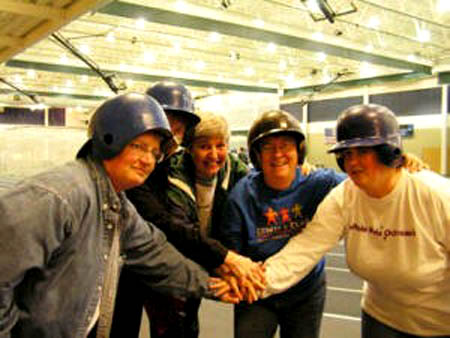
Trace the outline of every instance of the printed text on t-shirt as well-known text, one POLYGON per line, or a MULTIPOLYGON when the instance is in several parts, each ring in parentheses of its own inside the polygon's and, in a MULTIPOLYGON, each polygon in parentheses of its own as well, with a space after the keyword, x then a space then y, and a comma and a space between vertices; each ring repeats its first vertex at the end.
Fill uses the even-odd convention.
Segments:
POLYGON ((390 237, 415 237, 416 233, 414 229, 410 230, 394 230, 389 228, 385 228, 382 226, 378 228, 370 226, 359 225, 355 223, 349 227, 349 231, 355 231, 369 233, 367 234, 380 237, 385 240, 390 237))

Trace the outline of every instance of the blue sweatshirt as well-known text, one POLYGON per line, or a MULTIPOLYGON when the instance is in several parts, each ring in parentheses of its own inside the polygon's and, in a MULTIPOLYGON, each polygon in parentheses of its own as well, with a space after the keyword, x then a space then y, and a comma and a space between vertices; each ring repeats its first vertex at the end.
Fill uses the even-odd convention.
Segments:
MULTIPOLYGON (((220 233, 221 241, 228 247, 256 261, 263 261, 277 252, 288 242, 289 238, 301 232, 312 218, 319 204, 334 187, 344 180, 346 176, 329 169, 321 169, 313 172, 307 176, 303 176, 298 168, 296 176, 290 187, 283 191, 273 190, 265 184, 262 172, 252 171, 247 176, 240 180, 230 193, 220 233)), ((323 258, 312 271, 299 284, 309 284, 311 280, 319 277, 325 267, 323 258)))

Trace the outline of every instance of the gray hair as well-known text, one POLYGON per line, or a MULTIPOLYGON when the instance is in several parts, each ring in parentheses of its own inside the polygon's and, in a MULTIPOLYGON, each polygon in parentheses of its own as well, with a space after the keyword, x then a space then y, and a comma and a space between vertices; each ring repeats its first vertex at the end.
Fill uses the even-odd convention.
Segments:
POLYGON ((194 130, 194 134, 192 140, 193 141, 196 139, 203 137, 221 137, 228 143, 230 137, 230 133, 227 121, 223 116, 210 112, 197 112, 201 120, 196 126, 194 130))

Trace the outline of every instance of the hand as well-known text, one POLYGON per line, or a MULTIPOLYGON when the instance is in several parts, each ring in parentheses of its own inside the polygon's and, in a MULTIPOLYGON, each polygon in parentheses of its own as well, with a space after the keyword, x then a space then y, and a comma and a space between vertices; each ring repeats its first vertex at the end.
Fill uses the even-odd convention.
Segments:
POLYGON ((243 297, 247 302, 247 303, 251 304, 259 299, 259 298, 263 291, 257 290, 254 288, 253 284, 246 280, 243 280, 240 285, 241 292, 243 296, 243 297))
POLYGON ((402 155, 403 160, 403 164, 402 166, 411 173, 417 172, 423 170, 429 169, 429 165, 424 162, 419 158, 411 153, 407 153, 402 155))
POLYGON ((261 265, 257 263, 246 257, 240 255, 232 251, 228 251, 226 258, 224 263, 227 267, 238 279, 240 283, 244 280, 248 280, 256 290, 265 290, 265 282, 264 271, 261 265))
POLYGON ((220 278, 210 277, 208 281, 208 285, 210 290, 214 291, 214 296, 220 300, 227 303, 238 304, 241 299, 238 295, 234 293, 232 288, 227 281, 220 278))
POLYGON ((222 265, 215 269, 215 273, 220 276, 223 280, 227 282, 227 283, 231 289, 239 298, 241 301, 243 298, 239 288, 239 285, 235 276, 231 271, 229 267, 225 264, 222 264, 222 265))
MULTIPOLYGON (((224 287, 224 291, 228 291, 228 288, 229 287, 233 293, 241 300, 245 300, 250 304, 259 299, 263 293, 263 289, 259 287, 255 287, 248 279, 244 277, 239 279, 234 275, 226 264, 222 264, 222 265, 214 271, 223 278, 222 279, 227 282, 228 286, 224 287)), ((263 269, 263 263, 257 263, 262 269, 263 269)))

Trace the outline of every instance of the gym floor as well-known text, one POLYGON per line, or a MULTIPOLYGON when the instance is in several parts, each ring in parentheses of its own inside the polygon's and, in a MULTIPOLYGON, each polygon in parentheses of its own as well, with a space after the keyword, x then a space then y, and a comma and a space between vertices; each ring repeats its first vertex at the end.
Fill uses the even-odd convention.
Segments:
MULTIPOLYGON (((343 245, 340 244, 326 256, 327 262, 327 298, 321 333, 321 338, 360 338, 360 304, 362 285, 362 281, 351 273, 346 265, 343 245)), ((233 338, 233 309, 232 305, 222 303, 209 300, 203 300, 200 312, 200 338, 233 338)), ((141 329, 140 338, 149 338, 148 321, 146 316, 144 315, 141 329)), ((277 333, 276 337, 280 337, 277 333)))

